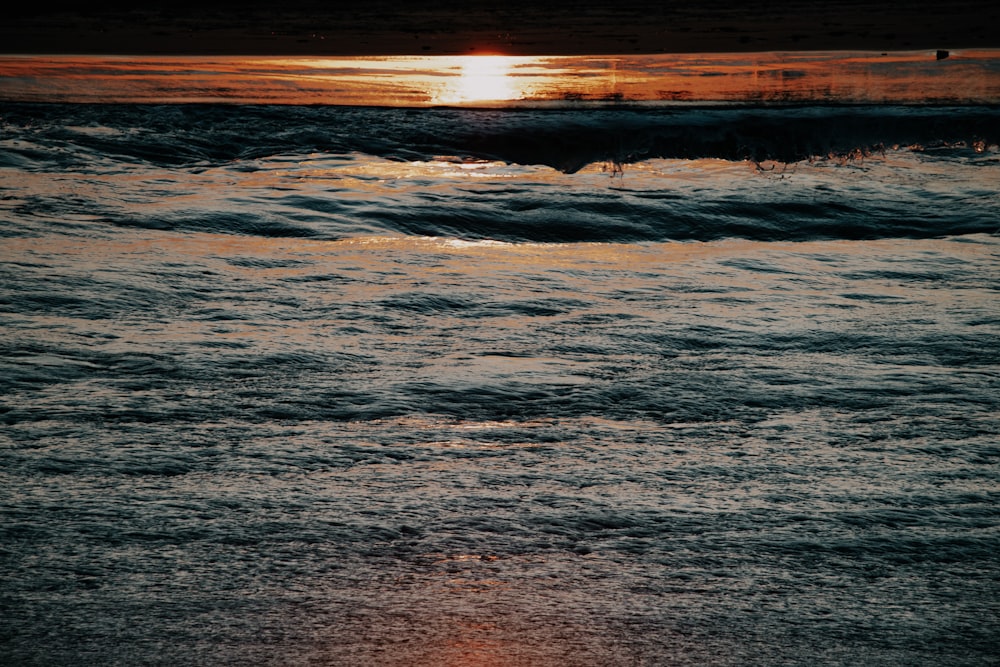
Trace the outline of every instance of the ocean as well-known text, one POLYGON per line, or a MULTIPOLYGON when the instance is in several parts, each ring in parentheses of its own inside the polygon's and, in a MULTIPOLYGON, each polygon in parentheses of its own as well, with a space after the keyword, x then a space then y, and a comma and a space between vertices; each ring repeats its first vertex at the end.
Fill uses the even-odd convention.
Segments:
POLYGON ((1000 114, 995 103, 866 104, 741 101, 635 104, 618 96, 581 99, 561 91, 559 103, 496 108, 163 102, 2 102, 0 121, 0 664, 11 665, 623 666, 628 665, 1000 665, 1000 114))

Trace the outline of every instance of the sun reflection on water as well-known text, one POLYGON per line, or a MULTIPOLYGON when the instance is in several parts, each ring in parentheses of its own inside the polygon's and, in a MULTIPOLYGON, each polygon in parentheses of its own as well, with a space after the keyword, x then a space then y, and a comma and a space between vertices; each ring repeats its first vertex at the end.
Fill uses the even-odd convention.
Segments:
POLYGON ((453 88, 444 95, 442 101, 461 103, 479 101, 503 101, 515 99, 518 95, 510 76, 512 64, 509 57, 502 56, 469 56, 463 58, 460 75, 453 88))
POLYGON ((544 66, 545 59, 533 57, 520 57, 497 55, 481 55, 477 56, 461 56, 449 58, 448 77, 443 85, 433 96, 433 102, 438 104, 459 105, 517 101, 526 98, 529 94, 526 74, 539 74, 535 70, 544 66))
POLYGON ((136 103, 203 102, 358 105, 420 107, 439 105, 472 106, 602 103, 805 103, 812 102, 863 103, 996 103, 1000 98, 1000 49, 952 52, 947 60, 938 60, 932 52, 830 52, 703 54, 663 54, 632 56, 402 56, 323 58, 308 57, 146 56, 139 58, 112 56, 0 56, 0 101, 136 103))

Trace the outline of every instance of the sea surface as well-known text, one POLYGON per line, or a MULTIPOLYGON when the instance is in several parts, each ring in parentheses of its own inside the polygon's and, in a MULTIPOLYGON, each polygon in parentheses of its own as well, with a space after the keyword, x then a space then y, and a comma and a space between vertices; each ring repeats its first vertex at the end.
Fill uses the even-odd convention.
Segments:
POLYGON ((182 104, 3 104, 0 108, 0 663, 7 665, 265 665, 586 667, 640 665, 998 665, 1000 649, 1000 108, 986 105, 633 105, 611 102, 598 107, 488 109, 182 104))

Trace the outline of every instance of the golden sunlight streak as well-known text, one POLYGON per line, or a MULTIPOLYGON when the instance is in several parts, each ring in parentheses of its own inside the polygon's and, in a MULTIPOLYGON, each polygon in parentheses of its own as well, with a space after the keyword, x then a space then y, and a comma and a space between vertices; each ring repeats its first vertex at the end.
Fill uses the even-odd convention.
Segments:
POLYGON ((520 97, 520 91, 516 87, 511 77, 511 70, 514 59, 506 56, 463 56, 461 60, 461 69, 457 81, 446 89, 439 97, 438 102, 448 104, 457 104, 474 102, 507 101, 520 97))
POLYGON ((824 103, 907 104, 911 103, 996 104, 1000 99, 1000 49, 951 52, 948 59, 938 60, 934 52, 916 51, 890 53, 812 52, 784 53, 670 54, 635 56, 406 56, 353 58, 186 56, 29 56, 0 54, 0 102, 135 103, 224 102, 262 104, 319 104, 421 107, 440 105, 473 106, 517 106, 537 104, 620 103, 824 103))

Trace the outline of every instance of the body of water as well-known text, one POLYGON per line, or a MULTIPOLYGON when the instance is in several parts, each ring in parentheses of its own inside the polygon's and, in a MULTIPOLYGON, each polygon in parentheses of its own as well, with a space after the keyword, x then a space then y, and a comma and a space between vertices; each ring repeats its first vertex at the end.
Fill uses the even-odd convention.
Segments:
POLYGON ((988 106, 794 106, 502 109, 7 103, 0 112, 0 660, 9 665, 997 665, 1000 633, 1000 158, 997 108, 988 106))

